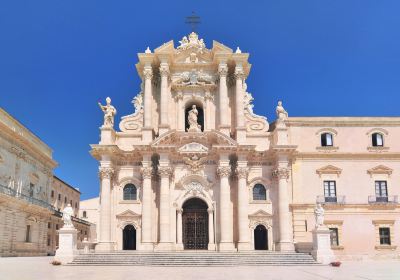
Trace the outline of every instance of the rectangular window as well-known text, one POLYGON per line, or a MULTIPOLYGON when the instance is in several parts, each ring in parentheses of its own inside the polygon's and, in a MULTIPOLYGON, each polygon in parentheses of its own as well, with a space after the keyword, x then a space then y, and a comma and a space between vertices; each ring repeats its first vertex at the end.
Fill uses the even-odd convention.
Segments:
POLYGON ((29 225, 27 225, 26 230, 25 242, 30 242, 31 240, 31 235, 30 237, 31 233, 31 226, 29 225))
POLYGON ((333 137, 331 133, 325 133, 321 134, 321 146, 333 146, 333 137))
POLYGON ((72 200, 71 199, 70 202, 71 208, 73 204, 72 200))
POLYGON ((54 190, 52 190, 51 193, 51 198, 54 198, 54 190))
POLYGON ((77 210, 78 207, 77 202, 75 202, 75 207, 77 210))
POLYGON ((58 200, 61 201, 61 194, 58 194, 58 200))
POLYGON ((338 228, 329 228, 330 232, 330 242, 332 247, 339 246, 338 232, 338 228))
POLYGON ((47 246, 50 246, 51 244, 51 239, 49 235, 47 241, 47 246))
POLYGON ((372 136, 372 146, 376 147, 379 146, 383 146, 383 135, 379 133, 373 133, 372 136))
POLYGON ((324 181, 324 190, 325 202, 337 202, 336 191, 336 182, 334 181, 324 181))
POLYGON ((67 201, 67 197, 64 198, 64 202, 66 205, 67 201))
POLYGON ((30 182, 29 195, 31 197, 33 197, 34 193, 34 187, 35 185, 31 183, 30 182))
POLYGON ((48 223, 48 229, 52 228, 51 227, 51 223, 49 221, 48 223))
POLYGON ((59 229, 59 225, 57 223, 56 225, 56 230, 58 230, 59 229))
POLYGON ((390 228, 386 227, 380 227, 379 230, 380 245, 391 245, 390 234, 390 228))
POLYGON ((375 181, 375 193, 377 197, 386 197, 386 199, 388 195, 387 188, 387 182, 385 181, 375 181))

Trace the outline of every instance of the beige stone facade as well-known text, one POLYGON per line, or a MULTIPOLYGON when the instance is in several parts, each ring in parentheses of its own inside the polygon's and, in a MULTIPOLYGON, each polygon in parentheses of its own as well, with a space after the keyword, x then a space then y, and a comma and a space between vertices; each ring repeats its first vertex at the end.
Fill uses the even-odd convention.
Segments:
POLYGON ((280 101, 276 109, 277 119, 271 123, 253 112, 252 96, 248 91, 246 80, 250 72, 249 55, 238 49, 234 51, 215 40, 210 50, 195 32, 183 38, 175 48, 173 41, 167 42, 153 52, 149 49, 138 55, 137 71, 142 80, 141 92, 132 101, 135 110, 133 114, 121 118, 118 131, 114 130, 114 118, 117 112, 108 98, 106 105, 99 105, 105 114, 100 143, 92 145, 91 154, 99 161, 100 193, 99 209, 100 215, 97 230, 97 251, 132 249, 151 251, 197 249, 227 251, 246 250, 311 251, 312 241, 311 231, 315 226, 313 210, 318 201, 325 206, 325 222, 331 230, 332 246, 338 256, 360 257, 397 256, 400 237, 399 219, 400 209, 397 198, 400 191, 400 144, 397 140, 400 136, 400 118, 300 118, 290 117, 280 101))

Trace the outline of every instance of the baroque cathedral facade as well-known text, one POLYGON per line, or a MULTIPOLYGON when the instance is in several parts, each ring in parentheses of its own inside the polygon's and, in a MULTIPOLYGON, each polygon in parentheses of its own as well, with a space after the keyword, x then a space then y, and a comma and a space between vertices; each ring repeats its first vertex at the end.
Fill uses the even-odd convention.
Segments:
POLYGON ((98 237, 97 251, 124 250, 163 251, 194 250, 232 251, 262 250, 307 252, 312 250, 312 230, 315 226, 314 209, 317 202, 325 207, 325 224, 331 231, 331 245, 337 255, 357 256, 397 255, 400 236, 398 195, 400 191, 400 142, 396 141, 400 135, 400 118, 290 117, 280 102, 276 108, 277 119, 271 123, 264 117, 253 113, 253 99, 247 88, 246 79, 250 72, 249 54, 233 50, 215 40, 209 50, 202 39, 194 32, 184 37, 176 48, 172 40, 152 51, 148 48, 144 53, 139 53, 136 68, 142 80, 142 91, 133 99, 134 113, 121 118, 118 131, 113 128, 116 111, 108 97, 106 105, 98 104, 104 112, 100 143, 91 145, 91 155, 99 161, 100 191, 98 237))

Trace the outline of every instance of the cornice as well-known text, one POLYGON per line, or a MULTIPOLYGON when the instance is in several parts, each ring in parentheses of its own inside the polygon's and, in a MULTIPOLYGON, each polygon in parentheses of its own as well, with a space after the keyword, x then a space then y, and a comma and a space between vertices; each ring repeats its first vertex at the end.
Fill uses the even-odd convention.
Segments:
POLYGON ((355 126, 367 127, 384 126, 400 126, 400 117, 290 117, 285 120, 286 126, 292 126, 325 127, 355 126))
POLYGON ((400 158, 400 153, 391 152, 383 153, 373 153, 369 152, 363 153, 338 153, 340 152, 332 153, 307 152, 299 152, 295 153, 294 158, 299 159, 347 159, 351 160, 358 159, 358 160, 365 159, 388 159, 399 160, 400 158))

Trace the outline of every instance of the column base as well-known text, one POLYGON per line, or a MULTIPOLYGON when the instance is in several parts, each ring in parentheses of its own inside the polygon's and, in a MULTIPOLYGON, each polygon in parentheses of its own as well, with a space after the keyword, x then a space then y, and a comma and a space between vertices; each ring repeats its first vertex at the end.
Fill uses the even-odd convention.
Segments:
POLYGON ((233 243, 231 242, 220 242, 218 248, 219 246, 219 251, 237 251, 233 243))
POLYGON ((295 252, 295 248, 293 242, 289 241, 281 241, 276 244, 276 251, 295 252))
POLYGON ((216 244, 214 243, 209 243, 208 246, 208 250, 211 251, 215 251, 216 249, 216 244))
POLYGON ((253 245, 248 242, 238 242, 238 251, 250 251, 255 249, 251 246, 253 245))
POLYGON ((105 252, 114 251, 115 249, 115 242, 100 242, 96 244, 95 249, 96 252, 105 252))
POLYGON ((140 245, 140 251, 154 251, 154 246, 152 242, 142 242, 140 245))
POLYGON ((178 251, 183 251, 184 249, 183 243, 179 243, 175 245, 175 249, 178 251))
POLYGON ((173 251, 173 243, 169 242, 161 242, 163 243, 159 243, 154 247, 154 251, 173 251))

